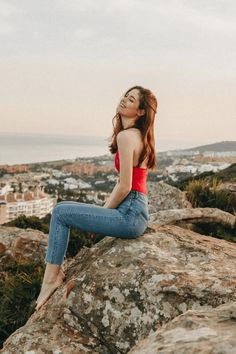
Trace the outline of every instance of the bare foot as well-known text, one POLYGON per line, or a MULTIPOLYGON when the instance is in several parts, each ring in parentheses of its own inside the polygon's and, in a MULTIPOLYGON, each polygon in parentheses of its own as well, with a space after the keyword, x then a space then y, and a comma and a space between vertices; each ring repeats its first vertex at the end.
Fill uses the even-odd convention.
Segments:
POLYGON ((55 282, 47 283, 43 284, 39 295, 36 301, 37 306, 36 307, 36 311, 38 311, 41 307, 41 306, 45 304, 58 287, 62 284, 65 277, 65 275, 63 271, 61 269, 58 274, 57 278, 55 282))
MULTIPOLYGON (((60 269, 58 275, 63 281, 65 278, 65 273, 61 270, 63 269, 60 269)), ((40 299, 42 291, 44 286, 42 286, 42 288, 38 297, 36 301, 36 305, 40 299)))
POLYGON ((65 274, 61 268, 59 271, 59 273, 60 273, 63 280, 64 280, 65 276, 65 274))

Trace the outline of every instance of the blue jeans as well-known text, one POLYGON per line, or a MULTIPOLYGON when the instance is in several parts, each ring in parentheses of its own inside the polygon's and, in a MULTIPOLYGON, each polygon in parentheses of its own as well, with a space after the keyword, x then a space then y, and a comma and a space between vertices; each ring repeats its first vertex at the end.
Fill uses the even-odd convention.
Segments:
POLYGON ((101 206, 81 202, 69 201, 63 201, 56 204, 52 211, 52 213, 48 238, 48 246, 45 258, 45 263, 48 262, 54 264, 61 265, 64 260, 69 240, 70 227, 77 228, 83 231, 99 233, 107 236, 131 239, 137 238, 143 234, 147 227, 148 219, 148 199, 147 195, 138 191, 131 190, 129 193, 116 208, 105 208, 101 206))

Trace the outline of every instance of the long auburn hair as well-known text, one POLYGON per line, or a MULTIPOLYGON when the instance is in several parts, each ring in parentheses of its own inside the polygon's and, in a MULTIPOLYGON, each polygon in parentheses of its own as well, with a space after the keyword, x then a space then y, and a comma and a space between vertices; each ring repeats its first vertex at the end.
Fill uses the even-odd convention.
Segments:
MULTIPOLYGON (((157 110, 158 103, 156 98, 152 91, 141 86, 136 85, 130 88, 126 91, 125 95, 130 91, 134 89, 139 89, 139 99, 140 103, 138 109, 145 109, 145 113, 137 119, 132 127, 138 128, 141 132, 142 138, 144 144, 143 149, 140 155, 137 167, 139 167, 144 160, 147 159, 147 168, 152 170, 156 169, 157 165, 155 149, 154 124, 155 115, 157 110)), ((122 122, 121 117, 118 112, 112 119, 113 131, 112 136, 108 139, 112 141, 108 146, 110 152, 115 153, 118 149, 116 138, 119 132, 123 130, 122 122)))

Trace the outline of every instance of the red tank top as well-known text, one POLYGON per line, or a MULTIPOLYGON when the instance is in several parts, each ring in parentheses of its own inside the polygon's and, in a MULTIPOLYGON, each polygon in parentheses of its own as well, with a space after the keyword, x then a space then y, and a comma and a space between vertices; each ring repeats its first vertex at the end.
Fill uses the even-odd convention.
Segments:
MULTIPOLYGON (((131 190, 134 190, 139 191, 147 195, 146 181, 147 179, 147 168, 135 167, 133 167, 132 186, 131 190)), ((114 162, 115 160, 115 166, 118 172, 120 170, 119 167, 119 154, 118 149, 116 152, 114 162)))

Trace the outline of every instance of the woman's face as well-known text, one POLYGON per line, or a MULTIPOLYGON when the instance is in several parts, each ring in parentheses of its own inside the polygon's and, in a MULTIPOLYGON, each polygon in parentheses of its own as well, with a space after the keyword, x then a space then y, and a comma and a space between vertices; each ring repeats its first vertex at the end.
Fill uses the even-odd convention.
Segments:
POLYGON ((143 110, 139 110, 139 108, 138 108, 140 103, 139 98, 139 90, 137 89, 132 89, 132 90, 127 93, 126 93, 123 95, 122 96, 119 103, 117 107, 117 111, 116 112, 121 114, 121 116, 124 116, 130 118, 136 118, 138 114, 143 114, 143 110))

